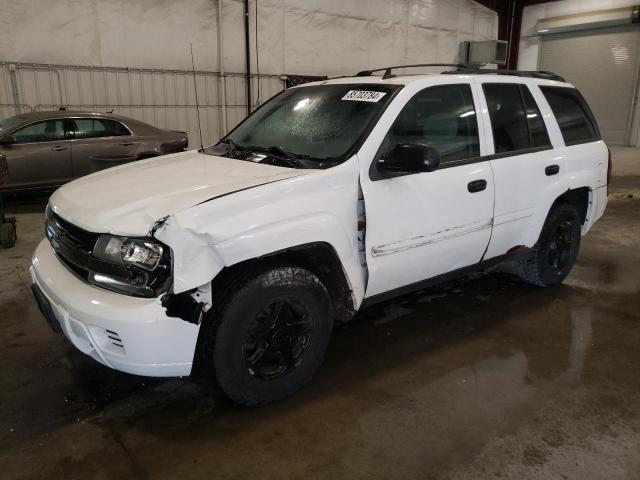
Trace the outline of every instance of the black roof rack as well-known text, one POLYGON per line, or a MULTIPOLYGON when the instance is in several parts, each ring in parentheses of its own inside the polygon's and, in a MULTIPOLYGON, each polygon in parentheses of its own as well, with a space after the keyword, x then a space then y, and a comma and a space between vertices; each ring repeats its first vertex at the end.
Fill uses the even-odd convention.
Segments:
POLYGON ((567 81, 561 76, 552 72, 544 71, 524 71, 500 69, 487 69, 463 67, 456 70, 441 72, 444 74, 484 74, 507 75, 530 78, 534 78, 559 81, 562 82, 567 81))
POLYGON ((471 64, 458 64, 435 63, 431 64, 418 64, 391 66, 360 71, 355 76, 369 76, 376 72, 385 71, 381 79, 386 79, 394 77, 391 71, 395 69, 408 68, 431 67, 452 67, 456 69, 442 72, 444 74, 484 74, 505 75, 552 80, 564 82, 567 81, 563 77, 554 73, 546 71, 525 71, 501 69, 482 69, 480 66, 471 64))
POLYGON ((442 67, 467 68, 472 67, 469 65, 459 64, 435 63, 433 64, 419 64, 403 65, 384 67, 378 68, 376 69, 364 70, 357 73, 356 76, 370 76, 374 72, 385 71, 381 79, 387 79, 395 76, 390 72, 394 69, 408 68, 425 67, 442 67))

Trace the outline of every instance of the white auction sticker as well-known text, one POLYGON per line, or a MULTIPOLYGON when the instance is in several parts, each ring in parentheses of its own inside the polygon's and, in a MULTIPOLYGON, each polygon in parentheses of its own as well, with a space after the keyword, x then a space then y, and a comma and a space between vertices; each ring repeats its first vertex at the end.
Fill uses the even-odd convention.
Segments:
POLYGON ((386 92, 371 91, 355 90, 349 90, 342 98, 342 100, 353 101, 373 102, 377 102, 386 95, 386 92))

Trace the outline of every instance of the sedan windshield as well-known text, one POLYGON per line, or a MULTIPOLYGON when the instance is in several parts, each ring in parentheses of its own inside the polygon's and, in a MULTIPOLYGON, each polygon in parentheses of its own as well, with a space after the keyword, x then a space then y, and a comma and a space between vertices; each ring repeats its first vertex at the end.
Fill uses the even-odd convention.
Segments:
MULTIPOLYGON (((343 161, 389 102, 397 86, 374 84, 334 84, 293 88, 283 92, 272 99, 250 116, 219 143, 233 152, 260 152, 264 156, 275 156, 286 160, 293 166, 317 168, 317 162, 333 164, 343 161)), ((233 155, 244 160, 259 161, 246 155, 233 155)), ((219 148, 214 147, 204 152, 215 154, 219 148)))

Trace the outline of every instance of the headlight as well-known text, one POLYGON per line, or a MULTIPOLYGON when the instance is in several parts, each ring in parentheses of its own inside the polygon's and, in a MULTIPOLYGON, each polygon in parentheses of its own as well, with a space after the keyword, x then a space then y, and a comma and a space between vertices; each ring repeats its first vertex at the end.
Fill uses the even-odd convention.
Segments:
POLYGON ((163 247, 157 243, 147 239, 130 239, 125 237, 106 235, 101 235, 97 240, 92 254, 96 258, 112 263, 120 265, 133 265, 148 271, 153 271, 158 267, 163 253, 163 247))

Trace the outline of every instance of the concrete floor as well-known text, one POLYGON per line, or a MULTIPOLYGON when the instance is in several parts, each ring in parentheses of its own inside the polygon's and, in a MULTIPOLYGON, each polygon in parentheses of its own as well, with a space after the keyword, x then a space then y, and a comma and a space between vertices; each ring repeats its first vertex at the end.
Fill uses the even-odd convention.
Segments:
POLYGON ((384 478, 459 479, 498 478, 640 479, 640 154, 637 150, 618 149, 613 160, 626 175, 614 178, 607 214, 584 240, 577 266, 564 285, 547 290, 524 285, 505 273, 486 274, 403 298, 360 314, 353 323, 335 332, 326 363, 311 384, 293 398, 268 408, 249 410, 232 407, 201 381, 189 379, 151 380, 111 371, 75 350, 62 336, 53 334, 38 311, 29 291, 28 260, 42 233, 42 203, 18 207, 19 241, 14 249, 0 251, 0 455, 3 479, 224 478, 384 478))

